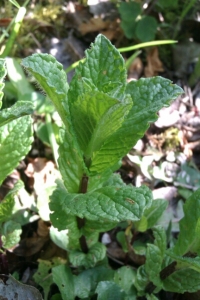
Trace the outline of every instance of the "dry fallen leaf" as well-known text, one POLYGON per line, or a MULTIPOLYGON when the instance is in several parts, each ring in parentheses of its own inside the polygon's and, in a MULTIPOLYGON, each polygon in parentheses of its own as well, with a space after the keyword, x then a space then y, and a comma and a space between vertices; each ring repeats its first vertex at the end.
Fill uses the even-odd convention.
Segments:
POLYGON ((150 77, 155 76, 159 74, 159 72, 163 72, 164 71, 162 63, 159 58, 158 48, 156 47, 152 48, 151 49, 148 53, 147 58, 147 65, 144 70, 145 77, 150 77))

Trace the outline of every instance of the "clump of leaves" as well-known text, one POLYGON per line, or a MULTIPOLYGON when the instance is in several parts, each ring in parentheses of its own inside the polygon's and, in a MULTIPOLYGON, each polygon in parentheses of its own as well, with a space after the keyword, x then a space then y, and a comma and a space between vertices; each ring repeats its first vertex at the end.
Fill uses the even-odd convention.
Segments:
MULTIPOLYGON (((63 122, 63 126, 60 132, 60 139, 58 164, 63 180, 57 181, 57 187, 52 194, 50 203, 52 227, 51 234, 52 239, 60 246, 68 251, 68 262, 64 264, 48 265, 52 270, 53 281, 58 285, 61 294, 54 297, 71 300, 76 297, 92 299, 94 294, 98 294, 98 299, 103 300, 111 296, 116 299, 135 299, 139 296, 144 296, 148 299, 158 299, 156 295, 160 290, 173 291, 181 293, 187 291, 191 292, 199 290, 199 258, 198 225, 200 190, 196 191, 185 204, 185 217, 181 222, 179 239, 174 248, 167 250, 167 242, 165 230, 160 226, 155 226, 158 219, 166 207, 165 200, 153 200, 151 191, 145 186, 138 188, 125 184, 117 174, 113 174, 120 166, 122 158, 146 131, 150 123, 157 119, 157 111, 182 93, 182 89, 166 79, 159 77, 138 80, 126 83, 126 70, 123 58, 111 43, 104 36, 99 35, 92 46, 86 53, 86 60, 77 67, 75 75, 69 87, 66 80, 66 75, 61 66, 52 55, 42 54, 35 54, 22 60, 22 65, 34 76, 54 104, 63 122), (147 244, 145 249, 146 257, 142 264, 137 270, 126 266, 115 270, 110 269, 106 256, 106 246, 99 241, 99 234, 113 228, 123 220, 127 227, 121 240, 125 241, 127 253, 134 261, 137 256, 132 245, 131 238, 133 229, 143 232, 151 227, 154 237, 154 241, 147 244), (76 272, 72 272, 71 265, 76 272)), ((45 284, 45 298, 48 294, 48 289, 45 284)))

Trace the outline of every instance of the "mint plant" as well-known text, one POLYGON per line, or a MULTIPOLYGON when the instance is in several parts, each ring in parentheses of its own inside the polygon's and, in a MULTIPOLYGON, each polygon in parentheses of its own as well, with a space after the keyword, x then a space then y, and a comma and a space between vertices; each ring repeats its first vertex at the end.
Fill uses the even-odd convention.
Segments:
MULTIPOLYGON (((66 75, 60 63, 53 57, 47 54, 35 54, 22 60, 22 65, 36 80, 54 104, 61 118, 63 125, 60 131, 60 139, 58 165, 63 179, 57 181, 57 187, 52 194, 50 202, 52 228, 51 233, 52 239, 68 252, 68 264, 56 264, 52 269, 52 279, 58 285, 62 299, 91 299, 94 294, 98 294, 98 299, 102 300, 107 298, 111 295, 115 295, 114 299, 135 299, 139 296, 144 296, 148 299, 158 299, 156 295, 161 289, 182 293, 186 291, 195 291, 200 288, 198 279, 199 273, 198 211, 200 191, 196 192, 185 204, 185 217, 181 222, 179 239, 174 248, 167 250, 167 240, 165 230, 160 226, 155 226, 158 219, 166 207, 166 202, 161 199, 152 201, 152 194, 148 187, 144 186, 137 188, 131 185, 126 185, 118 175, 113 173, 119 168, 122 159, 136 142, 143 136, 148 127, 150 122, 154 122, 157 118, 156 112, 182 93, 182 89, 168 80, 161 77, 143 79, 126 83, 126 70, 123 58, 118 51, 103 35, 99 35, 90 49, 86 51, 86 58, 84 62, 79 64, 70 85, 67 84, 66 75), (112 229, 122 220, 126 225, 126 230, 119 235, 119 240, 133 262, 141 266, 136 270, 125 266, 115 271, 110 269, 106 257, 106 246, 99 241, 99 233, 112 229), (142 233, 151 227, 155 241, 147 244, 145 257, 136 253, 131 241, 133 228, 142 233), (193 232, 192 237, 186 239, 185 235, 189 236, 189 231, 193 232), (70 265, 77 269, 73 275, 70 265), (190 253, 196 256, 192 259, 190 253), (56 237, 56 228, 59 230, 56 237)), ((41 283, 45 288, 45 299, 47 299, 48 289, 45 284, 41 283)), ((40 285, 41 271, 35 277, 40 285)), ((41 261, 40 266, 41 270, 45 263, 41 261)), ((51 264, 45 267, 48 273, 51 264)))

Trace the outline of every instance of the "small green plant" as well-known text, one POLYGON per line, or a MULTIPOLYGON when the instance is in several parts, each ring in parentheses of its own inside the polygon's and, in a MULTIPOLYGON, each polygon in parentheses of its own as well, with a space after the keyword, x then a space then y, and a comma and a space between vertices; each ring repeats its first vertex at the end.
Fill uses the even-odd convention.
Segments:
POLYGON ((60 132, 60 139, 58 165, 63 179, 57 181, 57 187, 52 194, 50 203, 52 228, 50 233, 52 240, 68 252, 67 262, 56 260, 52 262, 47 262, 40 260, 38 272, 34 276, 36 282, 42 286, 47 300, 50 286, 54 281, 61 292, 50 299, 74 300, 76 298, 83 299, 94 299, 96 293, 98 300, 115 299, 136 300, 139 296, 149 300, 160 299, 158 293, 162 290, 180 293, 189 292, 194 292, 200 289, 199 275, 200 269, 199 223, 200 207, 200 190, 196 191, 186 202, 184 209, 185 216, 180 223, 180 232, 177 243, 171 248, 167 250, 167 238, 165 230, 160 226, 156 226, 157 221, 166 208, 166 201, 162 199, 153 200, 151 191, 145 186, 138 188, 124 183, 119 175, 112 173, 119 168, 122 158, 146 131, 150 123, 157 119, 157 111, 182 93, 182 89, 166 79, 159 77, 137 80, 127 84, 125 63, 118 50, 104 36, 99 35, 90 49, 86 51, 86 58, 84 62, 79 64, 72 82, 68 86, 65 73, 60 63, 53 57, 47 54, 35 54, 22 60, 23 67, 34 77, 54 104, 63 122, 63 126, 60 132), (113 229, 122 222, 125 230, 118 232, 117 238, 122 247, 132 261, 134 265, 140 265, 137 269, 129 266, 124 266, 116 270, 110 269, 106 254, 106 248, 99 238, 100 233, 113 229), (151 228, 153 235, 143 247, 142 255, 132 241, 133 233, 138 232, 144 232, 151 228), (48 276, 51 269, 52 275, 48 276))

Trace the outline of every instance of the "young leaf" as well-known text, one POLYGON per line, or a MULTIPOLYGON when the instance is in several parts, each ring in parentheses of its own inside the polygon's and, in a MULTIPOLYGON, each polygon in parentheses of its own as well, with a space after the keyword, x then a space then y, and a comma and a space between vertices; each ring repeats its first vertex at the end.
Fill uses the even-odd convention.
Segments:
POLYGON ((129 290, 130 292, 132 287, 136 276, 136 271, 130 267, 126 266, 123 266, 115 271, 114 280, 115 283, 120 287, 128 294, 129 294, 129 290))
POLYGON ((4 87, 4 85, 3 81, 7 73, 6 70, 6 64, 5 59, 0 58, 0 109, 2 105, 3 92, 2 91, 4 87))
POLYGON ((70 262, 74 267, 78 267, 82 266, 86 268, 90 268, 95 266, 97 262, 101 261, 105 258, 106 252, 106 247, 101 243, 98 242, 95 244, 90 248, 88 253, 86 254, 80 251, 74 250, 69 252, 69 258, 70 262))
POLYGON ((187 292, 192 293, 197 291, 200 290, 200 279, 199 281, 200 276, 199 272, 189 268, 182 268, 184 269, 180 269, 173 273, 169 276, 163 281, 163 286, 164 290, 173 292, 178 293, 182 293, 187 292))
POLYGON ((66 214, 78 216, 81 218, 85 218, 89 220, 97 220, 108 222, 117 222, 127 220, 131 220, 135 221, 140 219, 143 213, 145 207, 150 205, 152 200, 152 195, 150 190, 145 186, 138 188, 136 188, 129 186, 119 188, 111 187, 106 187, 97 190, 93 192, 89 192, 86 194, 69 194, 63 189, 59 191, 54 191, 50 204, 50 208, 54 213, 54 217, 59 218, 60 214, 60 211, 65 212, 66 214))
POLYGON ((153 200, 151 206, 145 209, 144 213, 141 219, 141 220, 138 221, 134 223, 134 225, 138 231, 144 232, 148 229, 153 227, 161 217, 163 212, 165 211, 168 205, 168 203, 166 200, 162 199, 155 199, 157 200, 153 200))
POLYGON ((137 272, 136 277, 134 283, 134 284, 138 292, 138 296, 143 296, 144 294, 145 287, 146 287, 149 282, 148 276, 145 270, 145 266, 143 265, 141 266, 137 269, 137 272))
POLYGON ((94 44, 92 44, 90 49, 85 52, 86 58, 85 63, 80 63, 76 69, 75 75, 72 80, 70 84, 69 95, 68 95, 71 103, 75 102, 79 96, 85 93, 85 78, 89 84, 91 82, 90 86, 93 86, 93 91, 96 86, 96 89, 101 92, 106 93, 113 98, 122 99, 125 88, 126 82, 126 70, 124 60, 119 52, 111 43, 106 37, 100 34, 96 38, 94 44))
POLYGON ((21 226, 20 224, 15 222, 11 220, 10 220, 6 222, 5 222, 2 227, 1 230, 1 237, 3 245, 4 248, 7 249, 14 247, 15 245, 19 243, 21 234, 22 232, 21 226))
POLYGON ((113 280, 114 272, 112 269, 104 267, 105 266, 98 266, 84 271, 79 274, 78 276, 74 276, 75 295, 81 299, 86 298, 93 294, 99 282, 104 281, 109 281, 113 280))
POLYGON ((28 152, 30 148, 31 144, 33 140, 32 133, 32 118, 29 116, 25 116, 12 121, 4 126, 0 127, 0 184, 6 177, 16 167, 18 163, 28 152))
POLYGON ((5 109, 4 109, 0 111, 0 127, 20 117, 34 113, 33 112, 33 105, 31 102, 25 101, 17 101, 12 107, 5 109))
POLYGON ((75 298, 74 291, 74 287, 73 276, 70 268, 64 265, 60 265, 53 268, 52 267, 53 282, 56 283, 61 293, 62 297, 62 299, 70 300, 74 300, 75 298))
POLYGON ((52 56, 48 54, 38 54, 36 53, 31 56, 26 58, 22 60, 22 65, 27 71, 31 73, 45 92, 54 104, 61 118, 67 129, 71 123, 70 118, 67 99, 68 85, 66 79, 66 75, 61 64, 52 56))
POLYGON ((9 220, 12 215, 13 209, 15 204, 14 197, 17 192, 23 187, 23 183, 20 181, 16 183, 14 187, 6 196, 2 202, 1 200, 0 207, 0 224, 8 220, 9 220))
POLYGON ((127 86, 126 93, 131 95, 133 103, 132 109, 126 117, 122 125, 102 146, 100 150, 95 153, 92 160, 92 164, 90 168, 90 172, 102 172, 106 168, 113 166, 122 157, 127 154, 133 145, 143 136, 149 125, 149 123, 157 120, 157 116, 156 112, 164 106, 169 104, 171 100, 175 99, 182 93, 182 89, 176 85, 174 85, 168 80, 161 77, 156 77, 152 78, 142 78, 137 81, 131 81, 127 86))
POLYGON ((89 160, 88 167, 90 166, 90 162, 92 158, 93 153, 99 150, 101 147, 110 136, 119 129, 124 120, 125 116, 127 115, 131 108, 132 104, 130 97, 126 97, 128 98, 122 104, 120 101, 110 97, 104 93, 97 91, 92 91, 92 92, 79 96, 77 100, 73 102, 70 108, 73 127, 76 134, 78 143, 87 161, 89 160))
POLYGON ((183 207, 184 213, 184 217, 181 219, 180 224, 180 232, 178 238, 178 240, 173 249, 173 253, 177 255, 181 256, 187 253, 187 252, 198 253, 199 256, 200 254, 200 217, 199 219, 200 213, 200 189, 199 189, 193 193, 191 197, 187 200, 183 207))
POLYGON ((111 299, 120 300, 124 300, 126 295, 124 291, 115 283, 110 281, 101 281, 97 286, 95 293, 99 294, 98 295, 97 300, 104 300, 111 299))

